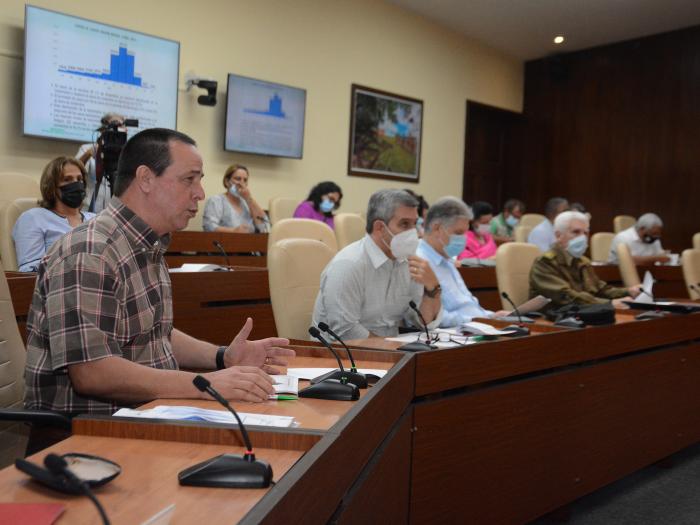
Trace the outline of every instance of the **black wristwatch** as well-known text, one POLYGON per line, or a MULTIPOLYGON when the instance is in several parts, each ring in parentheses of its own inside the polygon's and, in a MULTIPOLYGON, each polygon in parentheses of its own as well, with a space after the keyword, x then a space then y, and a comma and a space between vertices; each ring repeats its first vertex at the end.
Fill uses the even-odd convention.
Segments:
POLYGON ((430 290, 430 291, 425 288, 424 289, 424 294, 430 298, 435 298, 441 291, 442 290, 440 284, 438 284, 434 289, 430 290))
POLYGON ((224 358, 225 352, 227 348, 226 346, 220 346, 217 351, 216 356, 216 366, 217 370, 221 370, 225 368, 226 368, 224 361, 224 358))

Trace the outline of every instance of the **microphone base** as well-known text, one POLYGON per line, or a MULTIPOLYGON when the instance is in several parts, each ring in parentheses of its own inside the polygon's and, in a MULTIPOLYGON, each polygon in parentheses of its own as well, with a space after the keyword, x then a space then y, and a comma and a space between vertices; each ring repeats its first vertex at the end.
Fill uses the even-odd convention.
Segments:
POLYGON ((434 345, 430 345, 425 343, 419 342, 411 342, 397 348, 400 350, 411 352, 416 352, 425 351, 438 348, 434 345))
POLYGON ((513 331, 510 333, 503 336, 505 337, 517 337, 526 336, 530 334, 530 329, 526 327, 515 325, 510 325, 499 330, 506 331, 513 331))
POLYGON ((344 375, 347 379, 347 382, 356 385, 358 388, 363 389, 368 387, 368 382, 365 375, 357 372, 352 372, 348 370, 342 372, 338 369, 314 378, 309 382, 313 385, 322 382, 328 379, 340 380, 344 375))
POLYGON ((309 398, 329 400, 352 401, 359 399, 359 388, 355 385, 351 383, 344 384, 335 379, 326 379, 328 380, 314 384, 298 392, 298 398, 309 398))
POLYGON ((181 471, 178 475, 180 485, 225 488, 265 488, 270 486, 272 478, 272 470, 269 464, 260 460, 249 460, 240 455, 228 454, 222 454, 181 471))

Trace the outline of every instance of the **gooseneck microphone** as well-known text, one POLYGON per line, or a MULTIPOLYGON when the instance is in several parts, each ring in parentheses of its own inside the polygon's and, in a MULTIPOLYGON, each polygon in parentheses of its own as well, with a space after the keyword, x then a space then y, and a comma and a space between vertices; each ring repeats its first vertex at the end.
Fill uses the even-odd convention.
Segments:
POLYGON ((515 337, 520 336, 529 335, 530 331, 527 327, 523 326, 523 322, 522 317, 518 308, 514 302, 512 301, 506 291, 501 292, 501 296, 513 307, 513 311, 515 312, 518 319, 518 325, 510 325, 504 328, 503 327, 503 331, 508 331, 512 332, 507 335, 510 337, 515 337))
POLYGON ((90 499, 96 507, 104 525, 109 525, 110 522, 104 509, 86 482, 82 480, 70 470, 66 461, 63 457, 52 453, 46 456, 44 463, 48 470, 55 476, 65 478, 68 483, 76 487, 90 499))
POLYGON ((247 430, 237 413, 223 396, 211 386, 210 382, 200 374, 194 378, 193 383, 197 389, 208 394, 233 414, 239 426, 246 449, 244 456, 229 454, 223 454, 190 467, 180 472, 178 478, 181 485, 232 488, 265 488, 269 486, 272 479, 272 467, 264 461, 256 459, 247 430))
POLYGON ((340 368, 312 379, 311 384, 317 384, 329 379, 339 380, 342 384, 349 383, 361 388, 367 388, 367 381, 365 377, 357 372, 349 371, 344 368, 341 360, 337 352, 330 344, 320 333, 317 327, 311 326, 309 329, 309 334, 323 344, 335 357, 340 368))
POLYGON ((409 301, 409 307, 416 312, 423 325, 426 335, 427 339, 427 343, 420 342, 419 337, 417 341, 411 342, 398 347, 398 350, 413 352, 417 352, 429 350, 438 348, 430 343, 430 337, 428 329, 424 319, 420 311, 416 306, 414 301, 409 301))
POLYGON ((317 327, 312 326, 308 329, 309 334, 323 344, 333 354, 337 361, 339 366, 339 370, 332 371, 330 375, 327 374, 313 379, 310 386, 300 391, 297 395, 301 398, 312 398, 334 400, 341 400, 350 401, 359 399, 359 387, 350 380, 356 373, 346 371, 343 366, 338 354, 320 333, 317 327))
POLYGON ((231 270, 231 266, 228 255, 220 241, 215 240, 214 239, 213 244, 219 251, 223 256, 225 260, 227 268, 227 270, 231 270))
POLYGON ((422 314, 416 304, 412 299, 409 303, 409 307, 417 314, 422 324, 426 334, 426 344, 432 349, 438 348, 435 345, 431 344, 431 340, 430 335, 428 328, 428 324, 425 320, 422 314))
MULTIPOLYGON (((363 374, 358 372, 354 359, 349 347, 344 342, 325 322, 321 322, 317 325, 319 329, 329 334, 344 347, 351 362, 351 367, 349 372, 347 372, 348 382, 355 384, 360 388, 367 388, 368 382, 366 376, 363 374)), ((312 383, 318 382, 329 377, 333 377, 336 372, 336 370, 313 379, 312 383)))

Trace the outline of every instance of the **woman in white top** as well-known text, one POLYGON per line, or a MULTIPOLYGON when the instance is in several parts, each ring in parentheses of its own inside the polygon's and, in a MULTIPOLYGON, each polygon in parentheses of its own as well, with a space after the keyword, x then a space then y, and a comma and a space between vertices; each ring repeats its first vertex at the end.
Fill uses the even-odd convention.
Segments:
POLYGON ((12 234, 14 240, 19 271, 28 272, 36 271, 43 256, 58 239, 78 225, 93 218, 95 213, 79 211, 85 197, 86 170, 78 159, 62 156, 50 161, 44 169, 40 183, 42 198, 39 202, 39 207, 28 210, 21 214, 14 226, 12 234))
POLYGON ((226 189, 225 193, 212 196, 206 202, 203 218, 203 230, 208 231, 216 231, 234 233, 244 233, 267 232, 269 222, 264 211, 253 197, 248 186, 249 174, 248 169, 244 166, 235 164, 229 167, 226 171, 223 178, 223 184, 226 189))

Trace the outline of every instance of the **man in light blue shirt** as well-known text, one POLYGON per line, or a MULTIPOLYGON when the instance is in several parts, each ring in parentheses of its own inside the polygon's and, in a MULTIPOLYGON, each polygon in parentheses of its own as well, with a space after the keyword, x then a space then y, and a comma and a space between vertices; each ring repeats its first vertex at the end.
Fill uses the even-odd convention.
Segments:
POLYGON ((442 316, 440 327, 454 327, 471 321, 477 317, 486 318, 507 315, 505 311, 493 312, 482 307, 477 299, 467 288, 452 258, 463 251, 466 241, 466 233, 469 228, 469 222, 473 217, 470 209, 464 202, 454 197, 444 197, 438 201, 429 209, 425 224, 425 234, 418 247, 417 255, 428 262, 439 282, 441 289, 442 316))
POLYGON ((528 237, 528 243, 535 244, 543 252, 547 252, 556 240, 553 223, 557 215, 569 209, 569 204, 567 199, 559 197, 555 197, 548 200, 545 206, 545 211, 546 219, 532 229, 528 237))

